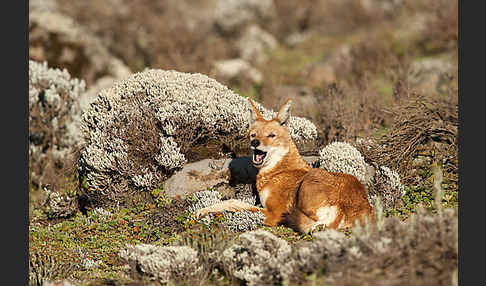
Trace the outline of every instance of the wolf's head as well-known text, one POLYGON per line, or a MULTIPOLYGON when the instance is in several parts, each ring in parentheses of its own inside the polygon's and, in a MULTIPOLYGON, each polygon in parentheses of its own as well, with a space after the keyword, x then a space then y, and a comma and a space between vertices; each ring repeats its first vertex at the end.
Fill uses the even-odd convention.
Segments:
POLYGON ((286 125, 290 116, 290 110, 291 102, 290 98, 281 108, 276 117, 271 120, 265 120, 252 101, 249 99, 251 105, 250 118, 250 127, 249 131, 250 147, 253 152, 252 160, 255 167, 261 169, 270 169, 284 157, 289 151, 292 140, 288 129, 286 125))

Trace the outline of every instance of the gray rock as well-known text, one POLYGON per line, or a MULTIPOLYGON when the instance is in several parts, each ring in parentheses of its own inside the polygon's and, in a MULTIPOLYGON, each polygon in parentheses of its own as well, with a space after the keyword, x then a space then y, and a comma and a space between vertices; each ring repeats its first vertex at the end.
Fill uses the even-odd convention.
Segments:
MULTIPOLYGON (((229 183, 230 176, 228 167, 231 159, 214 160, 212 159, 205 159, 197 162, 187 164, 179 171, 178 171, 167 180, 164 182, 164 191, 170 198, 179 197, 184 198, 193 193, 215 187, 225 185, 227 190, 229 183)), ((223 188, 218 188, 218 190, 224 192, 223 188)))
POLYGON ((225 81, 230 81, 234 79, 240 78, 249 80, 253 83, 260 84, 263 80, 263 74, 259 71, 253 67, 246 61, 242 59, 238 58, 236 59, 222 60, 214 62, 214 68, 213 72, 216 77, 220 78, 225 81))

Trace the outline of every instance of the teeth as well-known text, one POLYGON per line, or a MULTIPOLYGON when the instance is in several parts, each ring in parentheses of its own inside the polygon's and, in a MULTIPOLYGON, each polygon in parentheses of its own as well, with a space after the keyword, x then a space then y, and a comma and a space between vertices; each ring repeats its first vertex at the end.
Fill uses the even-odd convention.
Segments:
POLYGON ((263 163, 264 158, 266 157, 266 153, 262 151, 255 149, 253 150, 258 151, 259 151, 258 153, 256 152, 253 153, 253 160, 254 164, 255 164, 259 165, 263 163))

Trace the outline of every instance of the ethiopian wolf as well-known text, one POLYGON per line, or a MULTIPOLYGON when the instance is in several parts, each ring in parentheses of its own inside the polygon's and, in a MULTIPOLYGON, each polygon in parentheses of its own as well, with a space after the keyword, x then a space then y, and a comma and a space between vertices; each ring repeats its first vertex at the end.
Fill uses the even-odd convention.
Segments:
POLYGON ((281 108, 276 117, 271 120, 265 120, 253 102, 249 100, 251 105, 249 139, 252 152, 252 163, 258 170, 256 181, 256 186, 263 208, 248 204, 238 200, 228 200, 200 210, 195 215, 200 216, 215 212, 249 210, 255 212, 262 212, 265 216, 264 225, 271 226, 284 225, 305 234, 319 225, 331 228, 338 229, 352 227, 356 220, 363 224, 367 216, 370 221, 374 221, 374 210, 368 202, 366 189, 357 178, 349 174, 330 172, 320 168, 311 168, 300 155, 286 125, 290 116, 291 99, 287 101, 281 108))

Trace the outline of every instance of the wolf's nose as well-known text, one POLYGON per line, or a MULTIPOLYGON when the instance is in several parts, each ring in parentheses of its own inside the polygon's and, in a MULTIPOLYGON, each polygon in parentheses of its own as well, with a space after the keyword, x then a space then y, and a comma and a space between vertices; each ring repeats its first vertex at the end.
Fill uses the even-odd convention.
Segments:
POLYGON ((258 147, 260 145, 260 141, 257 139, 253 139, 252 141, 251 139, 250 145, 254 147, 258 147))

